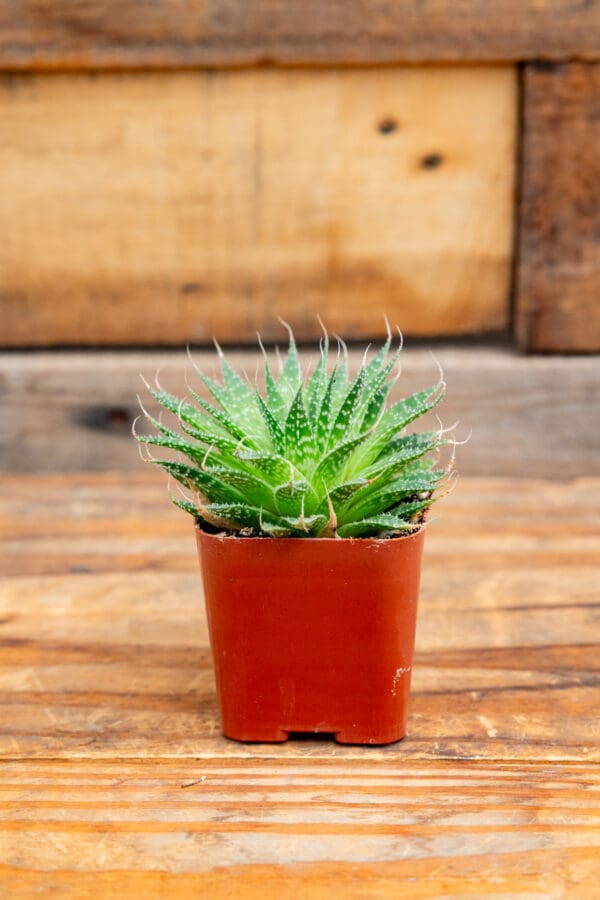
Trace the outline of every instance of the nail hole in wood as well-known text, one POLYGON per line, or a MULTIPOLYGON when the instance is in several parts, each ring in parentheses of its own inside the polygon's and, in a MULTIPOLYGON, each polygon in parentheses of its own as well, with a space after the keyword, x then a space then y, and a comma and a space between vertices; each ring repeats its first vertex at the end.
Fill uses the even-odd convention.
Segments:
POLYGON ((386 117, 379 121, 377 128, 380 134, 385 135, 389 135, 395 132, 398 127, 398 123, 396 119, 390 117, 386 117))
POLYGON ((438 153, 430 153, 423 156, 420 163, 421 167, 425 169, 432 170, 440 167, 444 163, 444 158, 442 154, 438 153))
POLYGON ((74 411, 73 419, 77 424, 93 431, 124 433, 129 431, 133 417, 132 411, 128 407, 98 404, 74 411))
POLYGON ((109 424, 112 428, 121 428, 130 424, 130 415, 127 409, 120 407, 110 407, 107 412, 107 417, 109 424))

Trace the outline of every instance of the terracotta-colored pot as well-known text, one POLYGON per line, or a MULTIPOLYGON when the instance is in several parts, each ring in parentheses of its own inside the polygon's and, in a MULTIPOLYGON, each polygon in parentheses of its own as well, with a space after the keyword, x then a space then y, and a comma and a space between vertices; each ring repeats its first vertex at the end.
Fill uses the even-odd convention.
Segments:
POLYGON ((402 538, 384 539, 252 538, 208 534, 197 526, 196 531, 224 735, 242 741, 285 741, 291 732, 329 732, 341 743, 383 744, 399 740, 405 735, 424 530, 402 538))

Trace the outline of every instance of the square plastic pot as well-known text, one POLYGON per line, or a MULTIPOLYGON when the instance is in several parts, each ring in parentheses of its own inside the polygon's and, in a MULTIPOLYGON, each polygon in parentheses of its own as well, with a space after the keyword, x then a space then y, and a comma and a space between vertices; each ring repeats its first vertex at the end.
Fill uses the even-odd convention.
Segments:
POLYGON ((340 743, 383 744, 399 740, 405 735, 413 654, 424 529, 403 537, 384 539, 253 538, 210 534, 197 527, 196 532, 223 730, 227 737, 241 741, 284 742, 291 732, 328 732, 340 743))

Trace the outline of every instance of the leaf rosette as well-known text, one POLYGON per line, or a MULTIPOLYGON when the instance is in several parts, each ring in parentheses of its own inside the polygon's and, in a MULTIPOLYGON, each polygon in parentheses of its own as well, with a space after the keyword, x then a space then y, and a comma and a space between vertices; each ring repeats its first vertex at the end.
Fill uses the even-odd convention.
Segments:
POLYGON ((171 496, 172 501, 206 527, 249 536, 294 537, 385 537, 418 530, 448 475, 448 469, 436 468, 440 447, 447 442, 442 431, 407 434, 407 427, 440 404, 446 390, 442 377, 431 387, 389 404, 390 391, 396 380, 401 348, 393 349, 391 335, 369 361, 366 356, 356 376, 349 378, 345 346, 342 341, 335 356, 327 336, 321 341, 319 359, 311 373, 303 374, 291 331, 287 353, 278 373, 274 375, 263 347, 265 393, 233 370, 219 347, 222 381, 215 381, 195 365, 196 372, 211 401, 190 388, 190 399, 181 399, 159 387, 148 389, 155 400, 172 414, 177 424, 171 429, 142 409, 156 433, 134 435, 140 444, 179 452, 182 461, 146 456, 148 461, 162 468, 186 489, 186 497, 171 496))

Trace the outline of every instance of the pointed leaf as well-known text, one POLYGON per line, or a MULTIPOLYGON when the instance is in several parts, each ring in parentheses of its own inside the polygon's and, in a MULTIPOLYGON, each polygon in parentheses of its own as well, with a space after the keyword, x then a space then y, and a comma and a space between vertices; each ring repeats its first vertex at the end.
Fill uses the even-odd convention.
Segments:
POLYGON ((182 423, 181 426, 183 431, 187 434, 208 447, 213 447, 225 452, 233 453, 240 447, 240 441, 218 434, 208 431, 202 430, 187 426, 182 423))
POLYGON ((225 412, 218 410, 206 401, 190 388, 190 392, 198 405, 214 420, 210 425, 214 428, 220 426, 223 431, 238 439, 238 441, 242 439, 250 446, 258 447, 258 443, 255 436, 247 432, 229 417, 225 412))
POLYGON ((374 451, 381 451, 392 437, 414 420, 434 408, 443 399, 443 390, 441 384, 436 384, 431 388, 414 394, 393 405, 383 416, 369 448, 374 451))
POLYGON ((183 464, 165 460, 150 460, 150 462, 161 467, 177 480, 188 488, 198 490, 210 500, 229 502, 236 502, 242 499, 238 491, 230 485, 225 483, 212 473, 183 464))
POLYGON ((201 464, 205 458, 206 450, 201 447, 195 446, 175 436, 171 438, 163 436, 141 435, 136 435, 136 440, 140 443, 156 446, 166 447, 185 454, 193 461, 201 464))
POLYGON ((295 481, 280 484, 276 487, 274 492, 277 511, 283 515, 300 515, 301 511, 305 505, 307 495, 311 489, 309 482, 305 481, 295 481))
POLYGON ((195 505, 192 502, 180 499, 170 496, 170 499, 173 504, 191 515, 196 518, 199 516, 199 512, 195 505))
POLYGON ((339 517, 344 522, 357 518, 364 518, 388 511, 391 507, 404 500, 413 497, 425 501, 439 485, 445 473, 441 473, 439 477, 424 477, 417 474, 413 477, 394 478, 391 482, 382 486, 379 479, 366 485, 361 491, 357 492, 345 506, 340 510, 339 517))
POLYGON ((419 527, 419 523, 404 519, 401 516, 392 514, 384 514, 348 523, 343 525, 338 528, 338 535, 341 537, 355 537, 376 536, 383 533, 398 533, 415 531, 419 527))
POLYGON ((370 432, 366 432, 340 444, 324 456, 319 462, 313 474, 312 479, 313 484, 318 485, 322 482, 328 487, 339 484, 344 480, 343 475, 343 469, 348 459, 354 450, 362 443, 368 440, 370 436, 370 432))
POLYGON ((420 457, 436 448, 440 443, 438 433, 425 433, 405 436, 397 439, 394 443, 393 451, 384 455, 373 464, 362 472, 363 476, 369 479, 377 477, 382 478, 390 477, 401 470, 406 464, 420 457))
POLYGON ((340 407, 330 431, 327 439, 326 448, 330 448, 336 445, 345 437, 350 436, 352 422, 355 415, 359 397, 363 389, 366 377, 366 373, 365 369, 361 369, 356 378, 350 387, 340 407))
POLYGON ((290 408, 285 425, 285 456, 303 472, 309 467, 316 457, 316 449, 314 437, 304 404, 302 384, 298 390, 290 408))
POLYGON ((257 394, 257 397, 260 410, 268 429, 272 444, 275 451, 280 454, 285 452, 285 431, 260 394, 257 394))
POLYGON ((211 466, 208 471, 222 482, 234 488, 244 499, 248 503, 255 506, 270 509, 275 507, 275 499, 272 487, 264 481, 257 475, 247 471, 220 466, 211 466))
POLYGON ((290 329, 290 336, 287 355, 277 386, 282 396, 291 399, 295 396, 302 382, 302 375, 299 364, 296 344, 290 329))
POLYGON ((266 532, 265 528, 280 525, 282 520, 274 516, 265 514, 262 509, 252 506, 244 502, 238 503, 212 503, 204 508, 204 514, 208 514, 212 519, 219 519, 223 526, 235 531, 244 528, 250 528, 257 533, 266 532))
POLYGON ((291 462, 282 456, 274 455, 267 455, 257 451, 241 451, 237 454, 239 459, 248 469, 256 468, 261 474, 263 478, 273 485, 278 485, 282 483, 287 482, 294 478, 302 479, 300 473, 295 470, 291 462))
POLYGON ((281 521, 287 525, 293 530, 305 535, 313 533, 317 533, 323 529, 327 523, 327 517, 323 515, 314 515, 306 517, 301 515, 297 517, 282 517, 281 521))
POLYGON ((329 376, 318 413, 315 434, 318 451, 322 452, 325 448, 331 427, 333 402, 334 387, 336 379, 340 377, 339 368, 335 367, 329 376))
POLYGON ((309 381, 306 393, 306 401, 309 417, 314 430, 316 431, 316 425, 320 408, 327 382, 327 366, 329 347, 329 342, 326 335, 321 344, 320 355, 318 363, 309 381))

